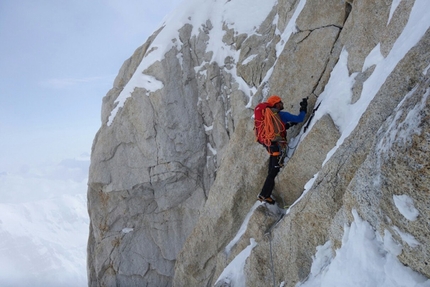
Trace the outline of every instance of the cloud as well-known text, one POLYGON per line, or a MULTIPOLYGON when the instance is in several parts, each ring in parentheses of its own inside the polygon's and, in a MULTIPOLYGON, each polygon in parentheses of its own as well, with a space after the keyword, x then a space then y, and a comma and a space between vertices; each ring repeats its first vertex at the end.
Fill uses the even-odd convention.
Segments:
POLYGON ((87 282, 86 265, 86 246, 88 238, 89 222, 86 197, 88 172, 90 161, 90 153, 84 153, 74 158, 67 158, 60 161, 34 165, 28 164, 19 171, 15 172, 0 172, 0 286, 42 286, 47 287, 62 286, 66 287, 85 286, 87 282))
POLYGON ((0 286, 86 286, 86 245, 88 237, 89 221, 86 204, 86 198, 85 193, 79 194, 62 194, 24 203, 15 204, 11 203, 0 203, 0 215, 1 221, 0 230, 0 286))
POLYGON ((85 194, 87 190, 87 183, 90 161, 87 156, 83 155, 78 158, 70 159, 65 159, 58 163, 48 163, 36 165, 25 165, 17 172, 0 172, 0 203, 22 203, 40 200, 60 195, 68 195, 85 194))
POLYGON ((39 83, 42 87, 57 89, 62 89, 67 88, 78 85, 92 83, 101 81, 107 78, 108 77, 89 77, 85 78, 58 78, 50 79, 43 81, 39 83))

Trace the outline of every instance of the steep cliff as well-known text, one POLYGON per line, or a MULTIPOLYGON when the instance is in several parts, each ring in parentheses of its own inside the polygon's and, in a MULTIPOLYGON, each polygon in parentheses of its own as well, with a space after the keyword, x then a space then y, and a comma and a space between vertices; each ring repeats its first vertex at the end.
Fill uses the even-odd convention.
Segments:
POLYGON ((89 178, 88 207, 91 220, 88 247, 89 286, 235 286, 233 282, 219 276, 240 252, 255 242, 244 269, 247 286, 266 286, 276 282, 291 286, 308 279, 316 248, 329 242, 333 252, 341 247, 346 228, 358 217, 368 222, 381 237, 389 235, 402 249, 396 256, 404 265, 430 278, 429 255, 429 163, 430 135, 429 129, 430 57, 430 8, 425 0, 390 1, 386 0, 339 1, 271 0, 196 1, 189 0, 125 62, 112 88, 103 100, 102 125, 94 140, 89 178), (320 103, 306 133, 300 124, 289 130, 290 150, 288 161, 278 176, 274 193, 279 202, 293 204, 285 218, 268 237, 264 234, 274 217, 255 202, 267 172, 267 152, 254 141, 252 107, 272 94, 281 95, 290 113, 298 113, 300 98, 309 97, 309 114, 320 103), (418 215, 412 218, 406 218, 395 202, 399 195, 407 198, 418 215), (410 246, 407 236, 419 242, 410 246))

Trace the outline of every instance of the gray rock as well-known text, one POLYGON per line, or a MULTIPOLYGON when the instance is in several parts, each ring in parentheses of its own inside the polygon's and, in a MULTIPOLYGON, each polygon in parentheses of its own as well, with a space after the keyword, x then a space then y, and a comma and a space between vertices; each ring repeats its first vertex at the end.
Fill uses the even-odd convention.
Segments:
MULTIPOLYGON (((286 111, 298 114, 300 99, 309 96, 309 113, 326 86, 343 48, 348 50, 348 71, 355 74, 352 104, 360 100, 365 82, 376 71, 374 66, 362 71, 365 58, 377 44, 381 42, 381 53, 386 57, 406 24, 414 1, 402 0, 388 24, 390 1, 307 1, 297 21, 297 31, 284 44, 280 37, 300 1, 280 0, 253 35, 240 34, 224 23, 222 41, 239 57, 227 56, 222 63, 210 62, 214 53, 208 45, 209 35, 215 24, 208 20, 197 28, 186 23, 178 32, 177 45, 167 52, 164 59, 154 63, 143 72, 162 82, 164 87, 154 92, 137 87, 120 109, 111 125, 107 125, 109 116, 121 91, 134 73, 142 59, 151 52, 151 44, 162 29, 158 30, 123 65, 113 87, 102 101, 102 125, 94 140, 88 186, 88 208, 91 220, 88 247, 88 268, 89 286, 213 286, 226 266, 254 239, 257 243, 245 265, 247 286, 267 286, 273 283, 273 271, 277 285, 294 286, 308 277, 316 247, 331 241, 333 251, 341 246, 345 227, 353 222, 353 209, 382 236, 387 230, 402 247, 399 261, 429 278, 429 209, 427 205, 429 190, 429 73, 422 74, 429 64, 430 35, 428 31, 421 40, 395 67, 362 116, 357 126, 325 164, 327 153, 338 144, 340 133, 329 114, 316 118, 306 136, 302 136, 303 123, 288 130, 290 144, 299 136, 301 144, 291 147, 296 150, 277 177, 275 193, 279 201, 291 204, 301 196, 306 183, 317 174, 313 185, 272 233, 266 237, 264 233, 278 215, 261 206, 252 213, 243 235, 226 251, 256 201, 267 172, 268 155, 264 148, 254 141, 252 108, 273 93, 283 97, 286 111), (407 220, 394 204, 394 195, 409 195, 419 213, 415 221, 407 220), (402 237, 402 232, 412 235, 420 245, 411 247, 402 237), (277 57, 276 47, 285 46, 277 57), (253 91, 249 94, 243 89, 246 85, 253 91)), ((234 286, 227 280, 217 282, 217 286, 234 286)))

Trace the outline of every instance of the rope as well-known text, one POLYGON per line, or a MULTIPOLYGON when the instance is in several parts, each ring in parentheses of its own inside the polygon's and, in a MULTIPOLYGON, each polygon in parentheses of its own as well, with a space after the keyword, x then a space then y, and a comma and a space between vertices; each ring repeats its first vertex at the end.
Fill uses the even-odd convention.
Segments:
POLYGON ((285 131, 285 127, 280 118, 277 114, 273 112, 270 108, 267 108, 262 111, 263 119, 264 120, 256 122, 257 134, 257 139, 261 139, 261 143, 267 146, 270 146, 273 139, 282 132, 285 131))
MULTIPOLYGON (((273 284, 274 287, 276 287, 275 276, 274 266, 273 259, 272 243, 272 239, 271 230, 269 234, 268 234, 270 250, 270 254, 271 268, 273 284)), ((267 218, 268 214, 267 208, 266 207, 265 217, 266 217, 265 221, 267 222, 267 218)))
POLYGON ((272 272, 273 282, 273 286, 276 287, 275 276, 273 261, 272 250, 272 246, 271 233, 269 237, 270 252, 271 266, 272 272))
POLYGON ((292 155, 294 154, 295 150, 301 141, 301 139, 304 134, 305 133, 301 133, 299 138, 296 143, 294 147, 291 147, 289 142, 289 144, 288 144, 286 152, 286 157, 288 160, 291 159, 292 155), (293 151, 291 156, 288 156, 289 152, 292 148, 293 151))

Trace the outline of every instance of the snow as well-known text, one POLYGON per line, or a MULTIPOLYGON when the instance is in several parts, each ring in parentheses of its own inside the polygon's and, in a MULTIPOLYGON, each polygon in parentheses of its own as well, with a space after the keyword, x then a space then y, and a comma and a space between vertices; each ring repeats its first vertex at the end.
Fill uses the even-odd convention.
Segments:
MULTIPOLYGON (((354 221, 348 226, 344 227, 344 234, 341 247, 333 253, 331 241, 317 247, 310 273, 307 279, 296 286, 312 287, 377 286, 385 287, 406 286, 430 286, 430 280, 419 274, 401 263, 396 257, 402 253, 402 246, 393 236, 389 230, 385 230, 383 236, 377 234, 368 222, 362 220, 354 209, 353 212, 354 221)), ((370 67, 375 66, 374 72, 365 82, 359 99, 353 104, 352 99, 352 89, 357 73, 350 74, 347 67, 348 53, 346 49, 342 51, 338 62, 331 73, 329 81, 317 103, 321 104, 308 131, 312 129, 313 124, 327 113, 332 117, 341 134, 336 146, 327 155, 324 165, 356 127, 360 119, 374 97, 395 67, 406 54, 421 38, 430 26, 429 5, 426 0, 416 0, 412 9, 409 21, 388 55, 385 59, 380 51, 380 44, 376 45, 366 58, 362 70, 366 71, 370 67)), ((404 98, 395 111, 392 122, 384 142, 380 142, 379 153, 387 152, 394 142, 404 143, 411 134, 420 132, 417 119, 420 115, 420 111, 425 107, 425 102, 430 92, 426 93, 420 103, 405 116, 403 122, 399 124, 397 120, 402 116, 401 105, 414 93, 414 88, 404 98)), ((419 214, 413 204, 413 199, 404 195, 393 197, 397 209, 408 220, 415 220, 419 214)), ((296 31, 295 21, 306 1, 302 0, 283 34, 277 48, 278 56, 283 49, 285 43, 290 35, 296 31)), ((418 247, 419 243, 412 235, 402 231, 396 226, 390 226, 392 230, 407 244, 412 248, 418 247)), ((218 280, 222 278, 228 282, 229 274, 234 273, 235 264, 239 264, 237 274, 243 269, 244 258, 235 262, 236 258, 228 266, 218 280)), ((241 229, 226 249, 227 255, 244 233, 254 206, 243 223, 241 229)), ((310 191, 319 173, 306 183, 302 196, 286 211, 287 215, 293 207, 310 191)), ((401 0, 394 0, 391 7, 390 19, 401 0)), ((427 75, 430 65, 422 72, 427 75)), ((264 81, 270 77, 272 71, 269 71, 264 81)), ((300 141, 303 135, 299 135, 295 140, 300 141)))
POLYGON ((250 255, 253 248, 258 245, 252 237, 250 240, 250 244, 235 257, 231 262, 223 271, 215 283, 215 286, 219 281, 229 283, 228 287, 229 286, 242 287, 246 287, 246 278, 244 272, 244 267, 247 259, 250 255))
POLYGON ((246 232, 249 221, 253 213, 257 208, 259 206, 262 204, 261 202, 257 201, 252 207, 246 216, 238 232, 232 241, 226 246, 225 251, 226 255, 230 254, 231 249, 233 248, 240 239, 245 232, 246 232))
POLYGON ((256 56, 257 58, 257 54, 253 55, 252 55, 245 59, 242 63, 242 65, 245 65, 252 61, 256 56))
POLYGON ((343 49, 338 62, 331 73, 330 79, 324 91, 320 96, 321 100, 319 100, 321 104, 315 116, 314 121, 315 123, 320 117, 320 115, 328 113, 331 117, 341 133, 346 133, 351 120, 354 120, 359 117, 354 115, 355 109, 351 102, 352 94, 352 87, 355 82, 355 77, 358 73, 354 73, 350 75, 347 67, 348 53, 346 49, 343 49))
MULTIPOLYGON (((416 117, 410 116, 406 117, 405 121, 399 123, 400 119, 403 114, 402 106, 404 102, 410 98, 416 90, 416 86, 406 95, 394 110, 394 115, 390 116, 387 120, 390 124, 385 132, 384 137, 380 141, 377 146, 378 154, 383 155, 389 153, 394 143, 401 141, 404 142, 408 141, 410 136, 414 133, 416 129, 417 121, 416 117), (409 125, 408 129, 402 130, 401 128, 407 125, 409 125), (409 121, 412 119, 412 122, 409 121)), ((413 110, 408 113, 410 114, 413 113, 413 110)))
POLYGON ((131 228, 123 228, 122 231, 122 233, 126 234, 131 232, 135 229, 131 228))
MULTIPOLYGON (((413 134, 421 134, 421 128, 418 123, 422 118, 422 110, 426 109, 426 105, 427 99, 430 94, 430 88, 428 88, 422 97, 421 102, 417 104, 414 108, 409 111, 404 121, 399 124, 399 130, 401 127, 401 132, 397 133, 402 142, 404 143, 409 141, 413 134)), ((416 90, 416 87, 413 89, 416 90)))
POLYGON ((384 249, 395 256, 399 256, 402 252, 402 245, 398 243, 394 240, 392 235, 390 231, 386 230, 384 232, 384 236, 383 241, 384 249))
POLYGON ((213 125, 209 126, 204 125, 205 132, 212 131, 213 129, 213 125))
POLYGON ((400 213, 407 219, 410 221, 415 221, 419 215, 419 211, 415 208, 414 203, 412 198, 406 195, 393 195, 393 198, 395 205, 400 213))
POLYGON ((392 227, 405 243, 407 243, 410 247, 414 248, 418 246, 420 243, 416 240, 414 236, 408 233, 403 232, 396 226, 394 226, 392 227))
POLYGON ((328 83, 324 91, 319 97, 318 101, 321 105, 314 117, 313 121, 308 130, 312 128, 313 124, 326 114, 330 114, 334 122, 341 132, 341 136, 336 145, 328 154, 323 164, 325 164, 342 144, 346 138, 350 135, 357 125, 360 119, 375 96, 390 74, 411 48, 416 45, 430 26, 429 7, 429 2, 425 0, 417 0, 411 10, 410 17, 404 29, 395 42, 389 54, 384 59, 380 52, 379 43, 369 54, 365 60, 364 69, 375 64, 375 69, 370 77, 364 82, 362 91, 359 99, 354 103, 352 103, 352 88, 356 74, 354 73, 350 75, 347 68, 348 52, 344 49, 342 52, 339 60, 332 72, 328 83))
POLYGON ((376 65, 380 62, 383 61, 384 58, 380 51, 380 44, 379 42, 369 54, 366 58, 362 69, 363 72, 367 70, 369 68, 374 65, 376 65))
MULTIPOLYGON (((276 57, 277 55, 277 59, 283 51, 285 46, 291 35, 297 32, 297 30, 296 21, 298 17, 303 9, 306 3, 306 0, 300 0, 300 1, 292 17, 288 23, 284 31, 281 36, 281 40, 277 45, 276 52, 277 50, 276 57)), ((270 73, 271 74, 267 76, 269 76, 272 74, 270 73)))
POLYGON ((210 143, 207 143, 207 146, 210 151, 211 151, 212 155, 217 155, 217 153, 216 149, 214 149, 210 143))
MULTIPOLYGON (((86 249, 89 222, 86 206, 86 184, 89 161, 77 159, 41 169, 29 169, 16 174, 0 174, 0 286, 86 286, 86 249)), ((224 59, 229 56, 238 63, 239 53, 222 42, 224 24, 238 33, 257 34, 256 29, 276 4, 278 0, 227 0, 223 1, 205 0, 184 0, 180 8, 167 16, 160 32, 148 48, 147 53, 131 78, 117 98, 108 120, 108 126, 112 124, 117 114, 136 88, 143 88, 148 96, 163 88, 165 83, 144 71, 155 62, 163 59, 166 52, 173 48, 180 50, 182 44, 177 31, 187 23, 192 25, 192 37, 205 30, 210 38, 207 44, 208 50, 213 52, 211 61, 224 67, 224 59)), ((341 247, 333 253, 331 241, 317 247, 308 279, 297 286, 430 286, 429 280, 402 265, 396 257, 402 252, 402 247, 389 230, 385 230, 383 237, 378 234, 353 211, 354 220, 350 226, 345 226, 341 247)), ((307 132, 324 115, 329 114, 342 134, 336 145, 326 156, 325 164, 353 131, 374 97, 395 67, 406 54, 421 38, 430 26, 429 0, 415 0, 408 22, 385 59, 378 43, 365 59, 363 71, 375 66, 374 71, 364 84, 361 95, 356 102, 352 103, 352 89, 357 74, 348 74, 348 51, 344 49, 317 104, 321 104, 307 132)), ((393 123, 380 147, 381 154, 395 142, 405 143, 409 135, 420 131, 416 120, 429 94, 429 89, 420 103, 405 116, 400 128, 393 124, 404 115, 400 104, 393 116, 393 123)), ((251 238, 250 245, 235 257, 222 273, 217 281, 231 282, 234 286, 245 286, 244 266, 257 242, 251 238)), ((276 31, 281 40, 276 47, 277 57, 281 54, 290 36, 297 31, 296 21, 307 1, 300 1, 284 31, 276 31)), ((392 198, 397 209, 407 220, 414 221, 419 215, 412 198, 405 195, 397 195, 392 198)), ((245 232, 252 214, 261 203, 257 202, 250 210, 235 237, 226 247, 225 251, 228 255, 245 232)), ((234 68, 228 71, 236 80, 240 88, 249 98, 248 107, 257 88, 250 87, 238 76, 234 68)), ((394 226, 390 228, 413 249, 420 244, 414 237, 394 226)), ((317 177, 318 173, 305 185, 303 195, 288 209, 287 213, 310 191, 317 177)), ((388 20, 389 24, 401 0, 393 0, 388 20)), ((122 233, 132 233, 134 228, 124 226, 122 233)), ((266 75, 262 82, 267 82, 273 71, 273 67, 266 75)), ((242 63, 249 63, 256 56, 251 56, 242 63)), ((206 132, 212 131, 213 127, 204 126, 206 132)), ((268 94, 268 87, 262 86, 263 91, 268 94)), ((197 67, 196 73, 206 74, 197 67)), ((208 145, 213 155, 218 153, 208 145)), ((430 64, 422 73, 428 73, 430 64)), ((412 94, 405 95, 404 102, 412 94)), ((177 58, 182 62, 180 53, 177 58)))
MULTIPOLYGON (((277 28, 276 33, 280 36, 281 40, 277 43, 276 48, 276 55, 278 59, 291 35, 297 32, 296 21, 301 12, 306 4, 306 0, 300 0, 295 11, 294 12, 284 31, 281 33, 277 28)), ((267 83, 272 75, 274 67, 276 64, 277 60, 276 60, 275 64, 269 70, 262 81, 263 86, 267 83)), ((263 95, 268 95, 268 86, 263 87, 263 95)), ((250 99, 246 107, 247 108, 251 108, 252 99, 252 95, 250 95, 250 99)), ((277 25, 278 15, 274 20, 273 24, 277 25)), ((252 92, 255 93, 255 91, 253 88, 252 92)))
MULTIPOLYGON (((147 92, 148 97, 151 93, 163 88, 164 84, 159 80, 144 74, 144 71, 155 62, 164 59, 164 55, 172 48, 181 49, 181 42, 179 38, 178 31, 184 24, 191 24, 193 28, 190 36, 197 36, 200 31, 204 30, 209 33, 208 50, 213 52, 212 59, 208 62, 217 62, 220 66, 224 66, 224 59, 231 56, 237 62, 239 58, 239 51, 233 51, 229 46, 224 44, 222 39, 225 34, 222 24, 226 24, 228 28, 234 29, 239 34, 245 33, 250 34, 255 34, 256 28, 260 25, 276 3, 276 0, 267 0, 262 6, 260 0, 246 0, 224 1, 202 0, 185 0, 180 7, 167 16, 162 30, 148 48, 149 53, 145 56, 135 72, 115 101, 115 106, 111 112, 108 121, 108 127, 112 124, 120 108, 124 106, 125 102, 131 95, 136 88, 144 88, 147 92)), ((240 78, 236 78, 241 89, 250 97, 250 91, 248 85, 240 78)), ((230 72, 233 76, 237 75, 234 67, 230 72)))
POLYGON ((310 190, 312 188, 313 184, 318 176, 318 173, 317 173, 305 184, 304 189, 304 190, 299 198, 286 210, 285 214, 289 214, 291 210, 297 203, 301 201, 310 190))
POLYGON ((430 280, 403 265, 396 257, 401 252, 401 248, 387 231, 382 239, 365 220, 364 222, 355 210, 352 211, 354 220, 350 226, 343 227, 345 231, 342 240, 342 246, 333 254, 330 240, 322 246, 317 247, 317 251, 314 257, 309 277, 304 281, 297 284, 296 287, 340 287, 359 286, 398 287, 403 286, 426 287, 430 286, 430 280))
POLYGON ((430 69, 430 65, 428 66, 427 66, 423 72, 423 75, 427 75, 428 70, 430 69))
MULTIPOLYGON (((353 211, 354 220, 350 228, 346 226, 341 248, 337 250, 335 254, 331 254, 331 244, 329 240, 325 245, 318 247, 308 279, 296 285, 305 287, 368 286, 430 286, 430 280, 403 265, 396 257, 402 252, 402 247, 393 237, 389 231, 385 230, 383 238, 376 234, 370 225, 359 217, 356 211, 353 211)), ((348 52, 343 50, 339 60, 332 72, 328 84, 318 100, 321 104, 310 127, 325 114, 330 114, 341 133, 341 137, 338 141, 336 147, 329 152, 323 165, 327 162, 353 130, 364 112, 389 75, 397 64, 412 47, 419 41, 430 25, 430 17, 428 17, 428 1, 423 0, 415 2, 411 12, 410 18, 404 30, 395 43, 388 56, 384 59, 380 51, 380 44, 376 45, 367 57, 363 66, 364 71, 375 64, 375 69, 373 73, 364 84, 362 93, 359 100, 355 103, 351 103, 352 88, 356 74, 349 75, 347 67, 348 52)), ((411 134, 420 132, 417 119, 425 105, 430 89, 425 93, 420 103, 408 113, 403 122, 399 124, 397 120, 402 114, 401 107, 403 102, 409 98, 415 90, 414 88, 400 103, 388 132, 393 135, 385 137, 385 142, 380 143, 379 149, 381 153, 388 151, 394 141, 405 143, 411 134)), ((413 204, 413 200, 405 195, 395 196, 392 197, 398 210, 407 219, 412 221, 416 219, 419 213, 413 204)), ((391 227, 400 236, 403 241, 413 248, 420 244, 411 234, 403 232, 396 226, 391 227)), ((316 174, 306 185, 302 196, 293 205, 300 201, 312 186, 318 174, 316 174)), ((392 8, 393 12, 400 1, 393 1, 392 8)), ((429 68, 422 73, 426 74, 429 68)))
POLYGON ((401 0, 393 0, 391 6, 390 10, 389 17, 387 24, 387 25, 389 24, 394 13, 399 4, 400 4, 401 0))

